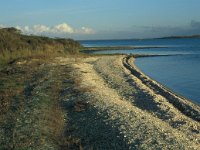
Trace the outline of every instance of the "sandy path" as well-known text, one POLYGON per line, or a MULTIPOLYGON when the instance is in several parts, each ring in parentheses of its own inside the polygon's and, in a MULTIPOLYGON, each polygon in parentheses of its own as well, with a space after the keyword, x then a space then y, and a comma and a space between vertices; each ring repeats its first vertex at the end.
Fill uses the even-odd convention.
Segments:
POLYGON ((80 137, 85 148, 104 149, 198 149, 199 145, 199 131, 200 127, 199 123, 184 115, 179 111, 162 96, 157 94, 151 89, 134 76, 123 66, 122 61, 124 56, 103 56, 99 57, 93 57, 82 59, 78 63, 71 65, 74 69, 73 75, 78 76, 81 80, 77 87, 81 91, 85 91, 83 95, 78 97, 76 101, 84 101, 90 106, 79 113, 69 113, 69 117, 71 117, 71 125, 75 125, 77 130, 71 133, 80 137))

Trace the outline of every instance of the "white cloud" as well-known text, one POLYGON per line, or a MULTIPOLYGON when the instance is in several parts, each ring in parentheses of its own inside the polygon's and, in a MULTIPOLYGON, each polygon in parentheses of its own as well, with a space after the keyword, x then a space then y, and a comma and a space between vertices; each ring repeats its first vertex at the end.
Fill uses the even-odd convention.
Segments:
POLYGON ((63 24, 58 24, 54 26, 50 27, 45 25, 41 25, 25 26, 17 26, 15 27, 23 32, 23 33, 28 34, 57 34, 55 35, 63 34, 61 35, 66 34, 72 34, 76 35, 80 34, 84 35, 85 34, 93 34, 96 32, 92 29, 87 27, 81 27, 80 29, 76 29, 66 23, 61 23, 63 24))
POLYGON ((22 27, 18 26, 15 27, 15 28, 24 32, 24 29, 22 27))
POLYGON ((28 31, 30 32, 31 30, 36 33, 43 33, 51 31, 50 30, 50 28, 44 25, 34 25, 32 29, 29 28, 29 26, 25 26, 24 29, 25 32, 29 32, 28 31))
POLYGON ((30 26, 25 26, 24 29, 27 33, 30 29, 29 28, 29 27, 30 26))
POLYGON ((2 24, 0 24, 0 28, 3 28, 6 27, 2 24))
POLYGON ((87 27, 81 27, 81 29, 77 31, 77 33, 84 34, 94 34, 96 32, 92 29, 87 27))
POLYGON ((59 32, 57 33, 64 33, 62 32, 67 33, 74 33, 74 29, 66 23, 62 23, 62 24, 57 25, 53 27, 52 32, 57 32, 55 33, 59 32))

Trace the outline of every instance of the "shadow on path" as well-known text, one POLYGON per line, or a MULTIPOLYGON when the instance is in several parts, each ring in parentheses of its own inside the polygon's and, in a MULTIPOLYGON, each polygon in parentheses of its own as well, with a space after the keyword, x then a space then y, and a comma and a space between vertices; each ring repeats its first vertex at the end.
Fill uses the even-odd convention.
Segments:
POLYGON ((99 113, 96 108, 88 104, 83 101, 76 102, 71 100, 68 101, 66 101, 62 104, 67 112, 68 121, 67 125, 66 136, 78 137, 79 138, 80 138, 82 148, 85 149, 96 149, 100 150, 111 149, 128 149, 128 145, 123 136, 119 134, 119 133, 118 129, 107 123, 107 125, 104 120, 106 120, 106 113, 99 113))

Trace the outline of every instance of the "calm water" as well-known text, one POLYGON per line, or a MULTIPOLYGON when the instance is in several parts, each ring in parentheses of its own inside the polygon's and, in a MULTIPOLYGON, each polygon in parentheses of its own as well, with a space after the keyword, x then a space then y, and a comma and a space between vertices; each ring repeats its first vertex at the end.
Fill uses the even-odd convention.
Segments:
POLYGON ((171 54, 172 56, 147 57, 136 59, 136 64, 138 68, 150 77, 156 80, 177 93, 186 97, 190 99, 196 103, 200 104, 200 39, 148 39, 144 40, 111 40, 89 41, 80 41, 83 45, 88 47, 103 46, 164 46, 168 48, 149 48, 129 50, 124 49, 124 50, 97 51, 91 53, 106 54, 122 53, 131 54, 171 54), (176 55, 180 53, 182 55, 176 55))
POLYGON ((186 97, 199 104, 200 104, 200 39, 150 39, 148 40, 113 40, 91 41, 80 41, 85 46, 91 47, 100 46, 165 46, 169 48, 136 49, 132 50, 120 50, 102 51, 92 52, 100 54, 105 53, 111 53, 142 54, 171 54, 175 56, 168 56, 150 57, 140 58, 136 59, 136 64, 138 68, 150 77, 156 80, 177 93, 186 97), (175 55, 180 54, 182 55, 175 55))
POLYGON ((149 76, 154 79, 158 81, 167 87, 184 96, 200 104, 200 55, 194 55, 196 54, 192 55, 176 56, 158 57, 140 58, 136 59, 136 66, 142 71, 149 76))

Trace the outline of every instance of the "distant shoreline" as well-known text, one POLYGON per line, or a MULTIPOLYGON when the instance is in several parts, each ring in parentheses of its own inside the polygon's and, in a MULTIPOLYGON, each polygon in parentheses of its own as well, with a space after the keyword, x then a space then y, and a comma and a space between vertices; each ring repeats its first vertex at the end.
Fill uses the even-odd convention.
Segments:
POLYGON ((180 39, 195 38, 200 38, 200 35, 185 35, 181 36, 175 35, 173 36, 167 36, 159 37, 145 38, 136 38, 122 39, 92 39, 82 40, 78 40, 79 42, 92 41, 111 41, 116 40, 114 41, 129 40, 147 40, 162 39, 180 39))
POLYGON ((170 36, 158 38, 155 39, 179 39, 192 38, 200 38, 200 35, 192 35, 190 36, 170 36))
POLYGON ((85 47, 81 48, 81 50, 79 51, 87 53, 89 52, 96 51, 111 50, 129 50, 140 49, 144 49, 159 48, 170 48, 167 46, 101 46, 103 47, 97 46, 99 47, 85 47))

